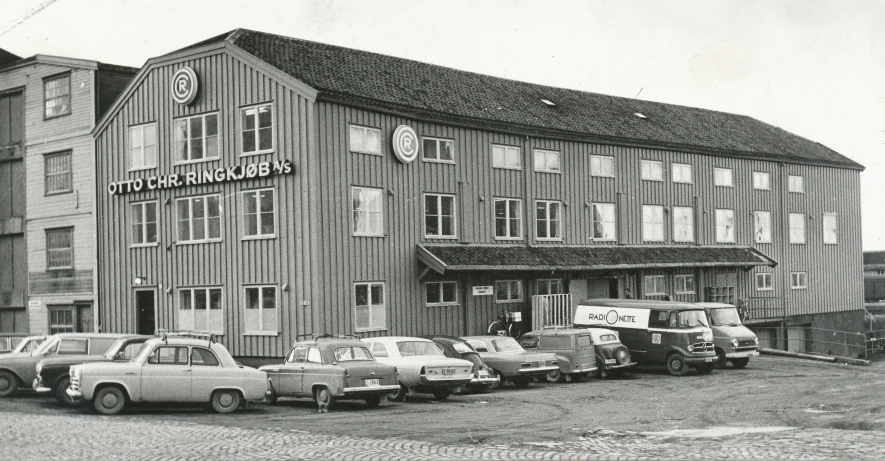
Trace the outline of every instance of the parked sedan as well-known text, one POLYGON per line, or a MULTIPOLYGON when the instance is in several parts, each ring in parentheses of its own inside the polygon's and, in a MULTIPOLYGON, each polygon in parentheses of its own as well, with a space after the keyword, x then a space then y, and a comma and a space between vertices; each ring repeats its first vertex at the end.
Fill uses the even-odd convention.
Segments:
POLYGON ((556 353, 559 369, 547 374, 546 379, 551 382, 574 381, 580 380, 592 373, 597 371, 594 349, 591 333, 585 329, 581 329, 558 327, 547 327, 524 334, 518 342, 524 349, 540 352, 556 353))
POLYGON ((494 374, 499 378, 501 386, 508 378, 516 387, 525 387, 536 377, 542 377, 551 372, 559 370, 558 361, 555 354, 549 353, 538 353, 525 351, 514 338, 502 336, 469 336, 463 338, 478 352, 484 363, 493 369, 494 374))
POLYGON ((120 413, 128 402, 144 402, 159 403, 166 402, 199 403, 220 413, 230 413, 236 410, 242 401, 263 400, 268 394, 268 380, 265 372, 237 364, 225 347, 212 341, 210 335, 205 335, 205 339, 197 339, 200 335, 182 335, 169 333, 160 338, 156 338, 146 341, 133 359, 127 362, 107 362, 82 364, 71 367, 70 378, 71 384, 67 392, 72 399, 81 400, 101 414, 112 415, 120 413))
POLYGON ((433 341, 441 348, 446 356, 452 358, 467 360, 473 363, 473 372, 474 376, 470 383, 463 387, 474 391, 483 390, 493 387, 499 384, 500 380, 497 376, 493 376, 492 371, 482 360, 477 351, 464 340, 458 337, 442 335, 429 335, 424 337, 433 341))
POLYGON ((598 368, 596 376, 600 378, 604 378, 608 375, 614 375, 622 373, 628 368, 634 367, 638 364, 632 360, 628 348, 620 342, 618 333, 613 330, 602 328, 586 328, 591 334, 594 346, 598 368))
POLYGON ((100 355, 118 339, 125 335, 101 333, 63 333, 51 336, 44 341, 33 352, 20 352, 0 355, 0 397, 7 397, 13 395, 20 388, 30 388, 36 376, 36 364, 44 358, 59 355, 100 355))
POLYGON ((399 390, 397 371, 395 367, 377 362, 368 349, 367 344, 355 339, 327 338, 322 337, 315 340, 296 342, 282 364, 264 366, 258 369, 267 373, 269 383, 270 403, 274 404, 279 397, 312 397, 322 412, 331 409, 337 399, 363 399, 370 408, 379 405, 382 396, 399 390))
POLYGON ((0 338, 0 348, 4 348, 0 352, 0 354, 9 353, 32 352, 46 339, 46 335, 35 335, 33 336, 29 336, 18 338, 14 337, 0 338), (18 341, 15 346, 8 349, 5 348, 16 341, 17 339, 18 341))
POLYGON ((473 363, 465 360, 449 358, 445 356, 441 348, 428 339, 413 337, 374 337, 361 340, 370 345, 370 350, 379 362, 398 367, 400 388, 387 396, 390 401, 403 401, 407 394, 415 392, 431 393, 436 400, 446 400, 457 386, 470 383, 473 377, 473 363))
POLYGON ((43 358, 36 366, 36 377, 33 383, 34 389, 39 393, 51 394, 59 403, 72 406, 75 402, 66 394, 70 384, 70 367, 77 364, 94 362, 129 361, 145 342, 153 336, 142 335, 123 337, 117 340, 106 350, 100 355, 59 355, 43 358))

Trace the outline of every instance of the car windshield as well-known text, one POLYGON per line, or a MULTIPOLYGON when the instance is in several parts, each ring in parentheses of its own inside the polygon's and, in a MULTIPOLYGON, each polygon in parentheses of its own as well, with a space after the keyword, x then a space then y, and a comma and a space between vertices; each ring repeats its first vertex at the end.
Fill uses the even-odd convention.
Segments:
POLYGON ((32 352, 36 350, 42 342, 42 338, 36 337, 38 338, 25 338, 16 346, 12 352, 17 352, 15 353, 24 352, 32 352))
POLYGON ((524 352, 524 350, 517 342, 514 338, 506 337, 499 339, 494 339, 491 341, 494 348, 497 352, 502 353, 511 353, 524 352))
POLYGON ((145 342, 141 346, 138 350, 132 357, 129 361, 143 361, 146 357, 146 356, 150 354, 152 348, 149 343, 145 342))
POLYGON ((396 343, 401 356, 405 357, 408 356, 444 356, 441 350, 433 343, 429 341, 404 341, 396 343))
POLYGON ((680 311, 677 316, 678 328, 708 327, 705 311, 701 310, 690 310, 688 311, 680 311))
POLYGON ((40 345, 33 353, 33 355, 43 355, 47 354, 49 350, 50 350, 56 346, 60 340, 59 336, 55 336, 48 338, 42 343, 40 345))
MULTIPOLYGON (((591 335, 581 335, 577 337, 577 344, 579 348, 591 347, 592 345, 591 335)), ((605 336, 611 336, 609 335, 602 335, 605 336)))
POLYGON ((456 352, 463 354, 476 353, 476 350, 466 342, 456 342, 452 345, 456 352))
POLYGON ((599 336, 599 342, 603 342, 616 341, 618 340, 617 336, 613 334, 603 334, 599 336))
POLYGON ((130 360, 137 355, 146 339, 132 341, 134 340, 124 338, 116 341, 104 352, 103 356, 113 360, 130 360))
POLYGON ((374 359, 369 350, 364 347, 352 347, 341 347, 335 348, 334 352, 335 360, 340 362, 351 361, 357 361, 361 360, 366 361, 370 361, 374 359))
POLYGON ((713 326, 737 326, 742 325, 736 307, 728 307, 726 308, 720 308, 710 309, 710 320, 713 326))

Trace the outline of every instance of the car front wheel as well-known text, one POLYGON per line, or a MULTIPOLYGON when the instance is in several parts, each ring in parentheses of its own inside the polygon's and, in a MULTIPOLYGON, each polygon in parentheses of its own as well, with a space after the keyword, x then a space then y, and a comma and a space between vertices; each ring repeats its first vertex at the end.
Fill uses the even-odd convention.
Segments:
POLYGON ((0 397, 7 397, 15 393, 18 388, 18 380, 16 376, 10 372, 6 371, 0 371, 0 397))
POLYGON ((532 379, 531 377, 527 377, 522 376, 518 377, 512 378, 512 381, 515 387, 520 388, 525 388, 531 383, 532 379))
POLYGON ((123 409, 125 405, 125 396, 120 388, 115 386, 105 386, 95 393, 93 400, 93 406, 96 411, 103 415, 115 415, 120 413, 123 409))
POLYGON ((674 353, 668 357, 667 362, 667 367, 670 374, 676 376, 684 376, 688 371, 689 367, 680 353, 674 353))
POLYGON ((747 366, 749 362, 750 359, 747 357, 743 358, 738 358, 732 359, 730 360, 732 364, 735 368, 741 369, 747 366))
POLYGON ((451 395, 451 391, 447 389, 443 390, 438 390, 433 392, 433 396, 434 400, 441 401, 447 400, 450 395, 451 395))
POLYGON ((55 397, 58 403, 63 405, 70 406, 74 406, 77 402, 68 396, 66 391, 70 386, 70 381, 69 377, 65 376, 59 380, 56 386, 54 391, 55 397))
POLYGON ((317 388, 314 394, 315 401, 318 406, 318 410, 321 412, 325 412, 332 409, 335 402, 335 398, 327 387, 324 386, 317 388))
POLYGON ((546 375, 546 381, 552 383, 561 383, 564 379, 564 374, 560 371, 562 370, 556 370, 551 372, 546 375))
POLYGON ((218 413, 225 414, 234 412, 238 407, 240 403, 240 396, 238 392, 233 390, 217 390, 212 394, 211 403, 213 410, 218 413))
POLYGON ((371 408, 374 408, 379 406, 381 401, 381 396, 379 395, 372 395, 364 398, 366 405, 371 408))

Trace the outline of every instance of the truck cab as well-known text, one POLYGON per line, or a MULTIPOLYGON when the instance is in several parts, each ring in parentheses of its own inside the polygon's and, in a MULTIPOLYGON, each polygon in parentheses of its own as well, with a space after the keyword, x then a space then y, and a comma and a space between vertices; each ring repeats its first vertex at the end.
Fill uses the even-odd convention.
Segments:
POLYGON ((705 302, 697 304, 703 307, 707 313, 713 333, 715 349, 717 356, 717 365, 724 367, 728 361, 736 368, 743 368, 747 366, 751 357, 758 356, 758 339, 755 334, 741 323, 741 319, 736 306, 730 304, 705 302))

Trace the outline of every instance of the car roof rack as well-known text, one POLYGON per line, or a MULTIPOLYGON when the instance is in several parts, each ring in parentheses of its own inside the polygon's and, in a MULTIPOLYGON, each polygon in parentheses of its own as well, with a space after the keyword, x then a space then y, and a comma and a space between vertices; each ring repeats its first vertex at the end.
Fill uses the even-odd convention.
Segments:
POLYGON ((542 329, 570 329, 574 328, 574 324, 566 324, 564 325, 553 325, 543 326, 542 329))
POLYGON ((313 338, 314 340, 329 339, 353 339, 360 340, 359 336, 351 334, 350 335, 346 334, 339 334, 335 335, 329 334, 321 334, 313 338))
POLYGON ((156 329, 155 337, 161 338, 167 345, 169 337, 178 338, 182 338, 201 339, 206 340, 209 344, 217 342, 215 338, 215 335, 207 331, 182 330, 178 330, 156 329))

